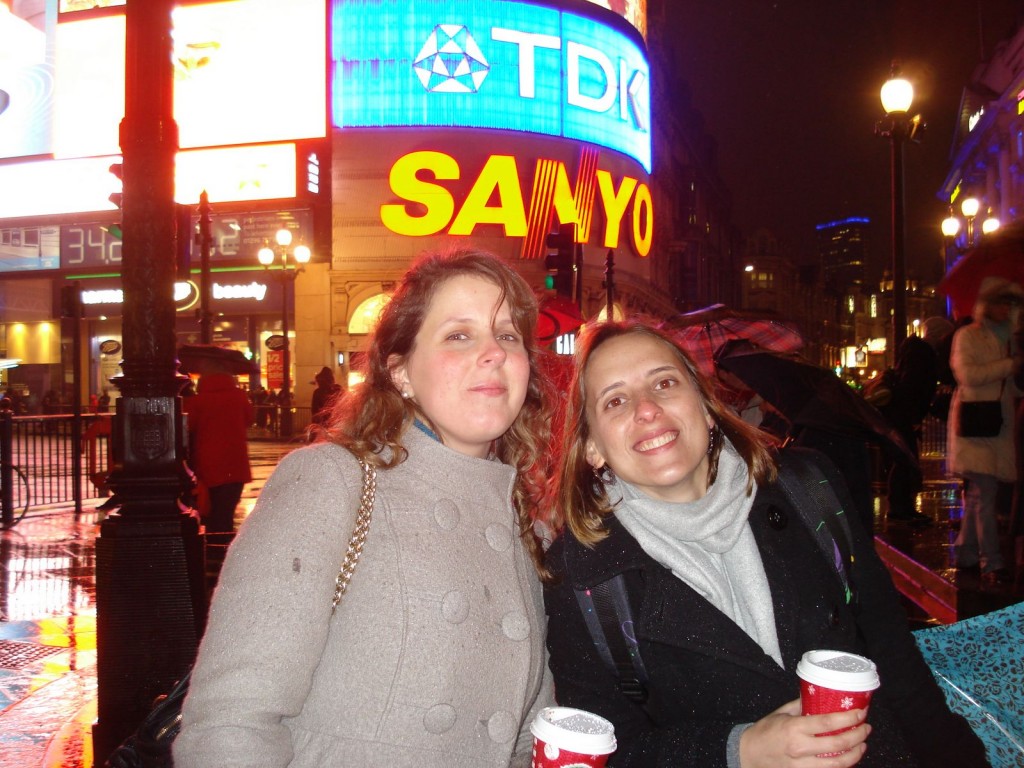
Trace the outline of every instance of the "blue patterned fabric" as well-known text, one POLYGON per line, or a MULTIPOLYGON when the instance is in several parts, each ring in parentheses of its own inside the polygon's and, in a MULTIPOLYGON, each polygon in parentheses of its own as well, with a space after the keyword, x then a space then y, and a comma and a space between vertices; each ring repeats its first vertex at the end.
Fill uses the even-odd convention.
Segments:
POLYGON ((947 625, 927 628, 914 633, 918 645, 944 693, 951 710, 964 716, 985 744, 992 768, 1014 768, 1024 765, 1024 602, 1007 608, 947 625))

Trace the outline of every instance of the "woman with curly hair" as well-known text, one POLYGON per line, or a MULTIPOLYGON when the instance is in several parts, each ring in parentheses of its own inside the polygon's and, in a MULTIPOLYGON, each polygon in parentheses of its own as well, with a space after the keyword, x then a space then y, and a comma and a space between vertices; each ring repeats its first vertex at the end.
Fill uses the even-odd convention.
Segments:
POLYGON ((367 348, 365 380, 340 398, 316 444, 289 453, 272 475, 227 556, 183 712, 183 729, 174 746, 175 766, 402 767, 529 766, 532 743, 529 727, 536 710, 552 702, 545 660, 542 597, 537 571, 542 555, 530 523, 544 495, 550 419, 544 385, 536 369, 536 300, 525 281, 499 258, 478 250, 428 254, 411 266, 383 311, 367 348), (337 612, 332 615, 332 594, 359 504, 363 478, 360 459, 377 468, 373 517, 359 564, 337 612))

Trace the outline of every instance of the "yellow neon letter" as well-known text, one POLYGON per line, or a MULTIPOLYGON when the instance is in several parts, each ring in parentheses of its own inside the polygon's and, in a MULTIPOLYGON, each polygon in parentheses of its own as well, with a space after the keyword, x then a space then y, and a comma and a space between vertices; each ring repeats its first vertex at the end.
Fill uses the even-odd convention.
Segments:
POLYGON ((616 193, 609 171, 597 170, 596 174, 601 198, 606 220, 606 230, 604 240, 604 247, 615 248, 619 246, 621 221, 625 213, 626 207, 638 183, 637 179, 630 177, 623 177, 622 184, 616 193))
POLYGON ((471 235, 478 224, 503 224, 506 237, 524 237, 527 231, 525 207, 519 180, 515 157, 505 155, 494 155, 489 158, 469 193, 449 231, 450 235, 471 235), (497 191, 497 204, 492 206, 487 205, 497 191))
POLYGON ((556 171, 554 198, 554 206, 558 220, 560 224, 578 224, 580 220, 578 203, 575 199, 573 190, 570 185, 564 164, 559 162, 556 171))
POLYGON ((634 247, 639 257, 646 257, 650 252, 654 228, 653 204, 651 194, 647 185, 641 183, 637 188, 633 203, 632 234, 634 247))
POLYGON ((389 180, 392 193, 409 202, 380 205, 381 222, 391 231, 401 235, 416 236, 428 236, 440 232, 451 221, 455 206, 451 194, 442 186, 419 178, 419 171, 431 172, 435 180, 458 180, 460 172, 457 161, 449 155, 431 151, 420 151, 407 154, 397 160, 391 170, 389 180), (410 214, 410 202, 422 206, 426 210, 420 215, 410 214))

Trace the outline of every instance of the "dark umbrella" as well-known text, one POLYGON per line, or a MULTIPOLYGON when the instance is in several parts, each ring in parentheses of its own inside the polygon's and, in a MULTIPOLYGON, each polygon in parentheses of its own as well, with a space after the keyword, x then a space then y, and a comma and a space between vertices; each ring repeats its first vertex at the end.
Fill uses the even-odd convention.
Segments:
POLYGON ((746 340, 764 349, 780 352, 796 352, 804 347, 804 339, 793 325, 779 319, 766 317, 762 314, 731 309, 722 304, 716 304, 692 312, 675 315, 662 322, 660 327, 671 332, 687 352, 696 365, 707 375, 714 376, 714 358, 728 341, 746 340))
POLYGON ((558 296, 552 296, 545 299, 540 303, 536 333, 538 343, 542 345, 549 344, 557 337, 577 330, 584 322, 578 307, 574 302, 566 298, 558 296))
POLYGON ((254 362, 245 357, 243 353, 237 350, 211 345, 181 345, 177 351, 180 368, 183 373, 191 373, 198 374, 218 372, 228 373, 236 375, 246 375, 256 373, 257 369, 254 362))
POLYGON ((1001 277, 1024 286, 1024 224, 1016 223, 989 235, 979 244, 968 250, 950 269, 939 283, 938 290, 949 297, 954 313, 958 318, 972 315, 981 283, 987 277, 1001 277))
POLYGON ((778 411, 796 427, 805 427, 874 441, 891 450, 893 456, 916 466, 917 459, 898 433, 879 411, 868 403, 830 370, 814 364, 799 355, 776 353, 753 347, 746 343, 730 342, 721 352, 717 359, 718 366, 734 375, 778 411))

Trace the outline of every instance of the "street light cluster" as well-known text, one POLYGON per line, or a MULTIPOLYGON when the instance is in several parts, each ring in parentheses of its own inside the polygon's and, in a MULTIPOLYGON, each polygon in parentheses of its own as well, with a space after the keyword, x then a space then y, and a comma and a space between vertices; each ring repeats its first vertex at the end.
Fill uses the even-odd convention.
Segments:
MULTIPOLYGON (((981 205, 978 199, 973 197, 967 197, 961 203, 961 212, 966 223, 965 245, 968 249, 975 244, 975 220, 980 210, 981 205)), ((949 216, 941 222, 941 230, 944 236, 953 240, 959 235, 962 226, 960 219, 956 216, 952 204, 949 209, 949 216)), ((993 213, 992 208, 988 207, 986 218, 982 222, 982 233, 988 235, 999 229, 1001 222, 993 213)))
POLYGON ((281 321, 283 342, 281 346, 283 371, 282 376, 282 385, 279 401, 281 408, 280 422, 282 435, 289 438, 292 433, 292 423, 289 328, 288 283, 293 283, 311 257, 311 251, 308 246, 299 243, 288 253, 293 237, 289 229, 283 228, 276 231, 275 238, 278 248, 277 252, 268 244, 258 251, 257 258, 267 271, 274 263, 279 254, 281 261, 281 267, 278 274, 282 284, 282 316, 281 321), (290 257, 297 265, 289 266, 290 257))

